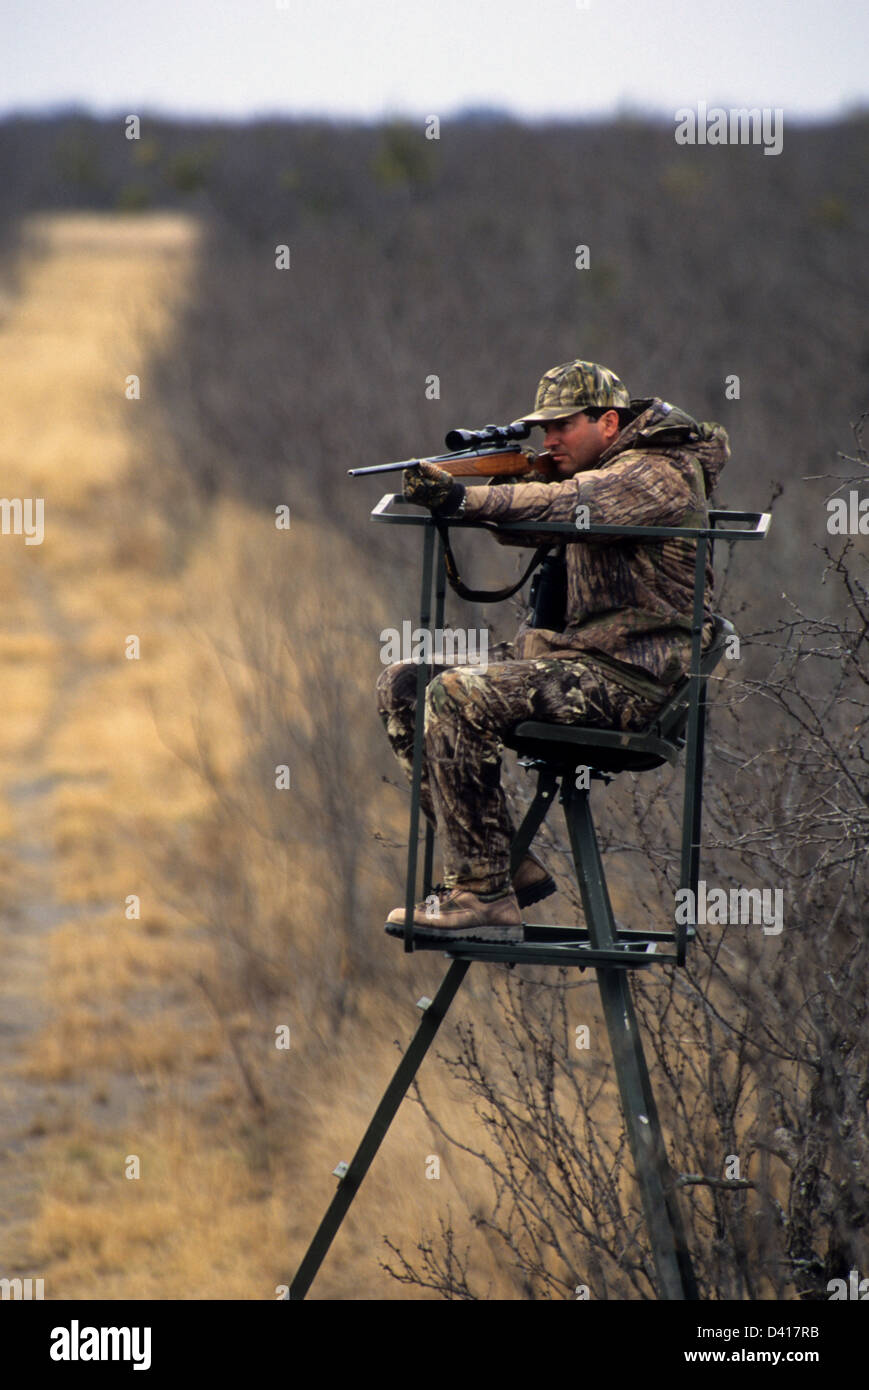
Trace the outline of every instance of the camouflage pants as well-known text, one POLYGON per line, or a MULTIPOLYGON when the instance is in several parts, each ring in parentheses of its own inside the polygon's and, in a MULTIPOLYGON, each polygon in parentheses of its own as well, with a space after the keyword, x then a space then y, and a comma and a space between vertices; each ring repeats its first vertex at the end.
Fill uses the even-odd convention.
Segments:
MULTIPOLYGON (((523 720, 627 729, 644 728, 661 702, 644 698, 608 679, 582 659, 503 660, 487 667, 438 665, 426 691, 421 806, 430 823, 441 828, 444 860, 444 881, 449 887, 458 883, 478 893, 500 892, 509 885, 510 844, 515 833, 500 780, 503 735, 523 720)), ((408 778, 412 778, 417 665, 406 660, 386 667, 377 683, 378 710, 393 749, 408 778)))

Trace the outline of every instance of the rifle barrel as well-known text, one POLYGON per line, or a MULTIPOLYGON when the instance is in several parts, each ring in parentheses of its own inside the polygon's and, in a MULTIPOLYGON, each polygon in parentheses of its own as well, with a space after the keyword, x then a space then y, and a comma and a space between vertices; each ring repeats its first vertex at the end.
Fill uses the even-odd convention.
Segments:
POLYGON ((349 476, 371 475, 408 469, 425 462, 434 464, 445 463, 459 463, 465 460, 482 459, 518 453, 516 445, 512 444, 504 447, 458 450, 436 456, 428 456, 424 458, 414 458, 396 462, 347 470, 349 476))

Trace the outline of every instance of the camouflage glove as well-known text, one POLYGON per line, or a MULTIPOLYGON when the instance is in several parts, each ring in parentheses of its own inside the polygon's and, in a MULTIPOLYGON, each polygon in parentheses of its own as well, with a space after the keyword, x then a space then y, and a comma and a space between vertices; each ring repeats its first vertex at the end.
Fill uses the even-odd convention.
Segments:
POLYGON ((448 516, 462 509, 465 497, 465 486, 455 481, 449 473, 433 464, 422 462, 413 468, 403 471, 403 495, 406 500, 429 508, 435 516, 448 516))

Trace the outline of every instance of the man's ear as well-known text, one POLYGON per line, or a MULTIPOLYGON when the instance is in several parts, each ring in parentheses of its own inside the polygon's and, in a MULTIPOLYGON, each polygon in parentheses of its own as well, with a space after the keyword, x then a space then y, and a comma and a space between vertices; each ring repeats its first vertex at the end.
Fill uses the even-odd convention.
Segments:
POLYGON ((605 439, 607 444, 613 441, 620 432, 620 426, 618 412, 614 409, 609 409, 600 418, 603 429, 605 439))

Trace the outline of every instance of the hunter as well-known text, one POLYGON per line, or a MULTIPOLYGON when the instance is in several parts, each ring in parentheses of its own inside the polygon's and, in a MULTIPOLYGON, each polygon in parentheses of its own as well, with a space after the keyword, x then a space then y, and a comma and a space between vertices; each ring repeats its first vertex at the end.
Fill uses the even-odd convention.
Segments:
MULTIPOLYGON (((414 933, 440 939, 516 940, 522 937, 520 909, 556 891, 556 883, 538 858, 530 852, 510 880, 510 847, 514 832, 500 780, 504 735, 522 720, 642 730, 690 667, 694 545, 677 537, 639 543, 633 538, 583 536, 578 528, 577 541, 554 547, 534 610, 523 623, 513 643, 498 647, 499 659, 482 670, 472 665, 442 667, 426 688, 421 806, 442 837, 445 881, 437 887, 437 912, 424 902, 414 909, 414 933)), ((532 474, 517 482, 465 486, 429 462, 403 474, 404 498, 425 506, 438 518, 466 517, 488 522, 536 521, 641 526, 708 526, 707 503, 730 451, 724 428, 700 422, 658 398, 632 400, 621 380, 608 368, 579 359, 548 370, 539 383, 534 409, 520 419, 542 428, 544 447, 532 474)), ((416 693, 416 665, 400 661, 386 668, 377 683, 378 710, 399 763, 411 777, 416 693)), ((711 640, 712 565, 707 566, 705 647, 711 640)), ((386 928, 397 935, 404 927, 405 907, 390 912, 386 928)), ((547 538, 501 534, 504 543, 527 545, 547 538)))

